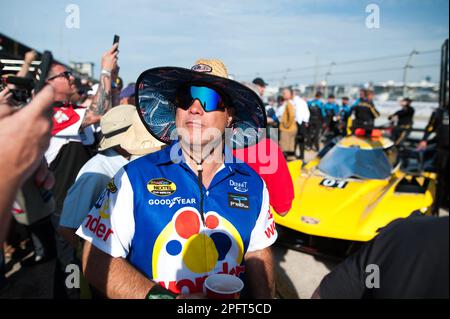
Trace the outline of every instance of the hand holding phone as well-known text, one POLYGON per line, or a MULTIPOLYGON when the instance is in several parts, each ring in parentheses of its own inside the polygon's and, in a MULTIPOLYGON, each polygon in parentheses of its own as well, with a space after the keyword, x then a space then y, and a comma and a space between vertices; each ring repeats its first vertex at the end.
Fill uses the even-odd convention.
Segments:
POLYGON ((102 70, 106 70, 108 72, 112 72, 116 67, 117 69, 117 61, 119 37, 120 36, 116 35, 115 34, 113 42, 113 46, 108 51, 104 53, 102 57, 102 61, 101 66, 102 64, 102 70))
MULTIPOLYGON (((116 34, 115 33, 113 41, 113 45, 117 43, 119 43, 120 37, 116 34)), ((117 47, 114 52, 117 51, 118 47, 117 45, 117 47)))

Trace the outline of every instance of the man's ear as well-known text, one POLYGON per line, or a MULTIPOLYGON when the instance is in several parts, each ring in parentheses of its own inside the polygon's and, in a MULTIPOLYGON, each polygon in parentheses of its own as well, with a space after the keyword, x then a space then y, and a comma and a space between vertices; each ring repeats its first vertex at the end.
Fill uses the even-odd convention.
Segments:
POLYGON ((228 118, 227 127, 231 127, 232 124, 234 119, 235 110, 233 108, 229 108, 228 110, 227 108, 228 114, 228 118))
POLYGON ((228 122, 227 127, 231 127, 233 122, 233 117, 229 117, 228 120, 228 122))

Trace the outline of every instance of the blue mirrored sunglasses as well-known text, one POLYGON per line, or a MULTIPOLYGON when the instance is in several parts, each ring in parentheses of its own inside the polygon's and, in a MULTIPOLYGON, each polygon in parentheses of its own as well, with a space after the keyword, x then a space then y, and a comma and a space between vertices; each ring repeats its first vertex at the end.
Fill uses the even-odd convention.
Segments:
POLYGON ((216 90, 209 88, 205 86, 189 86, 181 90, 180 90, 177 96, 178 100, 178 105, 176 106, 186 110, 193 104, 195 100, 198 100, 205 112, 210 112, 220 110, 224 110, 225 108, 222 97, 220 95, 216 90))

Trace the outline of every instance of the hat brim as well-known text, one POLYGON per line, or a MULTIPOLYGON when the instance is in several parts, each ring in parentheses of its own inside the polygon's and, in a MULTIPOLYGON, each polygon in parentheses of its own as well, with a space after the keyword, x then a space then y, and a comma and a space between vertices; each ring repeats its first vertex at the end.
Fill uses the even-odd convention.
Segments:
POLYGON ((118 134, 108 138, 102 137, 101 141, 100 141, 98 150, 101 151, 103 151, 113 147, 118 146, 123 142, 125 135, 126 131, 122 133, 118 134))
POLYGON ((145 155, 160 150, 165 144, 158 140, 151 134, 147 133, 146 132, 147 136, 142 136, 142 134, 138 135, 135 130, 136 129, 132 126, 123 134, 125 134, 120 145, 122 148, 132 155, 145 155))
POLYGON ((240 148, 256 144, 264 134, 264 129, 267 123, 264 105, 261 99, 253 90, 238 82, 225 78, 178 67, 159 67, 144 71, 137 80, 135 93, 138 112, 146 128, 155 138, 164 143, 170 144, 176 135, 175 128, 176 94, 180 87, 190 83, 203 83, 225 93, 231 102, 234 110, 234 116, 233 132, 230 137, 231 147, 240 148))

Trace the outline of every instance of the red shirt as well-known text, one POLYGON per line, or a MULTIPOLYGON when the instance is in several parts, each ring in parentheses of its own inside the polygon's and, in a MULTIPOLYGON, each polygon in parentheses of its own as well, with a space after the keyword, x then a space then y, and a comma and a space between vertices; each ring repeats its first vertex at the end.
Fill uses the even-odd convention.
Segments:
POLYGON ((257 144, 243 149, 233 150, 234 156, 248 164, 252 169, 256 171, 265 182, 269 191, 270 204, 277 213, 288 212, 291 208, 294 197, 294 191, 292 179, 284 156, 277 143, 269 138, 266 138, 257 144))
POLYGON ((66 103, 64 104, 60 102, 56 102, 53 106, 53 115, 52 119, 53 123, 53 128, 51 133, 53 137, 59 132, 76 123, 80 120, 80 116, 76 113, 74 109, 74 105, 66 103))

